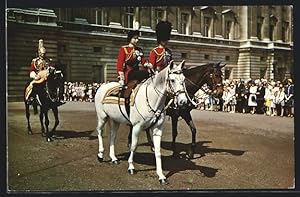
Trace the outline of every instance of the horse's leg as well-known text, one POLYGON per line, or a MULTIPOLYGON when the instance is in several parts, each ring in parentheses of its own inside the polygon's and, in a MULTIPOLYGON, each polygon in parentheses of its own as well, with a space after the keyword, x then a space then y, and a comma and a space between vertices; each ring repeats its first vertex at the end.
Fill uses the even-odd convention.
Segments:
POLYGON ((173 156, 176 156, 177 155, 176 146, 176 138, 178 134, 177 130, 178 118, 180 116, 176 115, 172 115, 171 117, 172 123, 172 144, 173 156))
POLYGON ((115 151, 114 144, 115 146, 116 133, 120 125, 121 124, 115 121, 111 120, 111 127, 110 144, 110 152, 109 154, 112 161, 112 164, 119 164, 119 162, 116 156, 115 155, 115 151))
POLYGON ((51 137, 51 133, 49 131, 49 121, 48 114, 48 110, 44 110, 45 121, 46 133, 46 138, 47 142, 53 141, 51 137))
POLYGON ((135 174, 135 169, 133 164, 133 160, 134 154, 136 150, 138 142, 138 137, 141 129, 139 125, 135 125, 134 127, 133 125, 132 132, 132 141, 131 139, 132 143, 130 149, 130 155, 128 159, 129 166, 128 168, 128 172, 131 174, 135 174))
POLYGON ((193 122, 190 112, 186 111, 180 115, 182 116, 182 117, 186 122, 190 128, 192 135, 192 141, 191 148, 187 156, 188 156, 189 160, 190 159, 194 158, 194 154, 196 146, 196 128, 193 122))
POLYGON ((132 127, 133 129, 132 125, 128 126, 130 127, 130 130, 128 136, 128 144, 127 145, 129 149, 131 148, 132 140, 132 127))
POLYGON ((55 133, 56 129, 59 124, 58 109, 59 108, 56 107, 52 108, 52 110, 54 115, 55 121, 53 129, 51 131, 52 135, 55 133))
POLYGON ((98 139, 99 145, 97 157, 98 161, 101 162, 103 161, 104 153, 103 155, 104 150, 102 134, 105 124, 107 121, 107 117, 103 116, 104 117, 100 117, 99 113, 98 116, 98 121, 96 129, 98 133, 98 139))
POLYGON ((44 116, 44 112, 41 106, 40 111, 40 115, 39 115, 41 127, 42 136, 45 137, 46 136, 45 132, 44 121, 43 122, 44 116))
POLYGON ((153 142, 151 138, 151 136, 150 129, 146 129, 147 140, 150 147, 151 147, 151 151, 154 152, 154 147, 153 142))
POLYGON ((29 135, 32 135, 33 134, 32 131, 30 124, 30 116, 29 105, 25 100, 25 110, 27 121, 27 130, 29 135))
POLYGON ((153 140, 155 153, 156 163, 156 172, 159 177, 159 180, 162 185, 168 184, 167 180, 163 173, 162 169, 161 152, 161 143, 162 129, 159 127, 157 127, 153 129, 153 140))

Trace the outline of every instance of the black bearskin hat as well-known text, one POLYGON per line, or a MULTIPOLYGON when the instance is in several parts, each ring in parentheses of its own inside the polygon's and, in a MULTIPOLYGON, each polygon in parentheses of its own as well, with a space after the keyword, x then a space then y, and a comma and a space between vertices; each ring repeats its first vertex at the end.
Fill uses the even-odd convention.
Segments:
POLYGON ((135 36, 139 36, 139 31, 137 30, 132 30, 130 31, 129 31, 127 36, 127 40, 129 43, 131 39, 135 36))
POLYGON ((156 30, 157 40, 158 44, 160 41, 165 41, 170 40, 171 32, 172 28, 172 24, 170 22, 166 21, 160 21, 156 26, 156 30))

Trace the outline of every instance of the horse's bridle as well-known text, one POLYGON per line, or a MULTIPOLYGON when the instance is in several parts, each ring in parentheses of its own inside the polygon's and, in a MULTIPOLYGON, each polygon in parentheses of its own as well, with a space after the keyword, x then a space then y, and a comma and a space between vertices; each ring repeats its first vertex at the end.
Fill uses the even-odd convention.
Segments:
MULTIPOLYGON (((202 83, 205 78, 206 80, 206 76, 209 75, 211 76, 209 76, 211 79, 211 83, 205 83, 209 86, 209 90, 213 90, 212 91, 216 89, 222 85, 221 83, 216 83, 215 80, 215 76, 214 78, 215 72, 211 72, 213 73, 206 73, 202 78, 199 83, 200 84, 202 83)), ((206 90, 202 88, 204 87, 200 86, 189 79, 187 78, 185 78, 185 80, 192 84, 194 86, 198 89, 201 89, 204 93, 209 94, 211 94, 206 90)), ((214 70, 216 69, 215 67, 214 70)))

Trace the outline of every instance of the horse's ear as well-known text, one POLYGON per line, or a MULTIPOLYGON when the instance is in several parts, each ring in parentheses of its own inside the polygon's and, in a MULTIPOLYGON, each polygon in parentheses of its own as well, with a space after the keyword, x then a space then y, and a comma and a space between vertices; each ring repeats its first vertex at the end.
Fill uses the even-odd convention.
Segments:
POLYGON ((226 64, 222 64, 221 66, 220 64, 220 68, 225 67, 226 64))
POLYGON ((185 60, 182 60, 181 65, 181 70, 185 69, 185 60))
POLYGON ((172 59, 169 64, 170 64, 170 69, 173 69, 174 65, 174 61, 172 59))

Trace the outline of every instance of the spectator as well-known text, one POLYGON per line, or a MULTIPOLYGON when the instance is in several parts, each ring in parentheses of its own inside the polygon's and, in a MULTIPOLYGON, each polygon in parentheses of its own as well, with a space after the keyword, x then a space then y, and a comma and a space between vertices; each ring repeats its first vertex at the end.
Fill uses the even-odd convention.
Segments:
POLYGON ((285 101, 284 100, 286 96, 284 91, 283 84, 279 83, 279 88, 277 92, 275 93, 275 97, 276 111, 278 115, 279 113, 282 118, 284 114, 284 105, 285 101))
POLYGON ((257 91, 257 87, 254 81, 252 81, 249 90, 248 106, 251 108, 250 112, 251 114, 255 114, 256 113, 257 101, 256 102, 257 97, 256 95, 257 91))
POLYGON ((285 92, 286 96, 285 101, 286 113, 288 117, 293 117, 294 113, 294 87, 292 79, 288 79, 287 81, 287 85, 285 87, 285 92))

